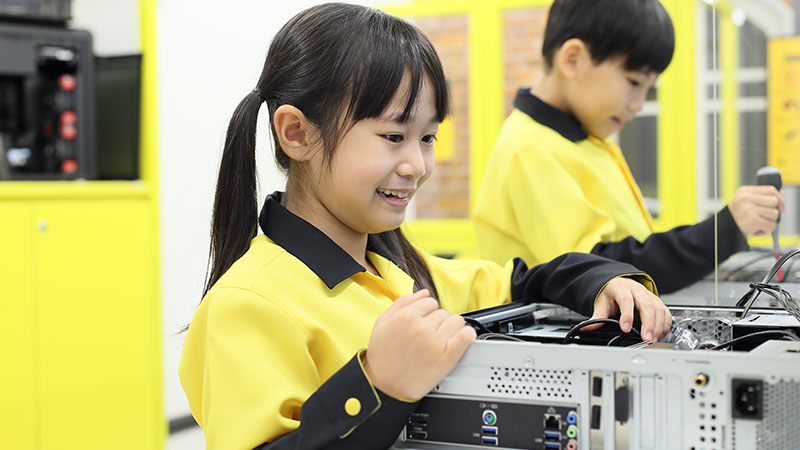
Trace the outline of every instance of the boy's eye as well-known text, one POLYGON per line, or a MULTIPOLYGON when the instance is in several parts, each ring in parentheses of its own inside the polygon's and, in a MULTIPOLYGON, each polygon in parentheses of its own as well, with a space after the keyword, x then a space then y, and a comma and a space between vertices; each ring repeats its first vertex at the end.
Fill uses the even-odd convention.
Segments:
POLYGON ((635 87, 637 87, 641 85, 642 84, 638 81, 634 79, 630 79, 630 77, 628 80, 631 85, 635 87))
POLYGON ((386 134, 382 136, 387 140, 393 143, 399 143, 403 141, 403 136, 400 134, 386 134))
POLYGON ((438 140, 437 139, 436 135, 432 135, 434 134, 430 135, 423 136, 422 141, 427 144, 431 144, 438 140))

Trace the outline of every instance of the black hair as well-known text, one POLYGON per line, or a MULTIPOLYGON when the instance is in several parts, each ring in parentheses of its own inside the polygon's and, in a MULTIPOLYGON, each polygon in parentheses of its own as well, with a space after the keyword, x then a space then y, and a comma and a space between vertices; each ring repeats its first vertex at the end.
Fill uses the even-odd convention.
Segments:
POLYGON ((668 13, 658 0, 555 0, 550 9, 543 42, 542 55, 548 68, 552 67, 554 53, 568 40, 574 38, 580 39, 587 45, 594 63, 598 64, 614 57, 625 57, 625 70, 659 73, 663 72, 669 64, 673 56, 675 41, 673 25, 668 13))
MULTIPOLYGON (((261 75, 255 90, 247 94, 237 107, 229 124, 217 184, 211 232, 210 267, 204 293, 247 251, 251 239, 257 234, 256 127, 258 112, 263 102, 268 106, 276 162, 283 172, 291 176, 291 160, 281 147, 273 123, 274 112, 282 105, 294 105, 320 132, 324 162, 329 167, 336 148, 342 137, 353 124, 364 119, 380 117, 396 95, 405 77, 410 80, 404 111, 398 119, 403 123, 411 118, 423 82, 427 76, 433 90, 438 121, 442 122, 449 112, 449 95, 441 63, 431 43, 419 29, 404 20, 367 7, 337 3, 329 3, 312 7, 298 14, 283 26, 271 43, 261 75)), ((432 296, 437 297, 437 292, 425 262, 398 228, 378 235, 404 270, 416 281, 416 289, 428 288, 432 296)))

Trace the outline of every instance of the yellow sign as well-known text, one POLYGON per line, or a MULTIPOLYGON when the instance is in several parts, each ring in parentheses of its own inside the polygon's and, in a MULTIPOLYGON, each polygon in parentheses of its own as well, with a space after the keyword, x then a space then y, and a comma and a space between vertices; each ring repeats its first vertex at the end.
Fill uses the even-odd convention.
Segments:
POLYGON ((770 39, 768 47, 768 164, 777 168, 781 171, 784 184, 800 185, 800 37, 770 39))

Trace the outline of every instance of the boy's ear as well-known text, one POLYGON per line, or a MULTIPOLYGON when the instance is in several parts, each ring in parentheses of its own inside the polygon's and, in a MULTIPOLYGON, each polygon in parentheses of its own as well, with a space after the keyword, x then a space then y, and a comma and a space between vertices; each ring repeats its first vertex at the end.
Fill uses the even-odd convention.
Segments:
POLYGON ((286 104, 281 106, 276 109, 273 115, 273 123, 281 148, 292 160, 299 161, 306 161, 310 159, 312 154, 311 143, 314 126, 310 123, 301 110, 294 106, 286 104))
POLYGON ((558 70, 565 78, 572 79, 576 79, 587 66, 587 64, 592 64, 591 55, 588 48, 584 42, 577 38, 571 38, 563 43, 557 52, 554 59, 554 64, 558 70))

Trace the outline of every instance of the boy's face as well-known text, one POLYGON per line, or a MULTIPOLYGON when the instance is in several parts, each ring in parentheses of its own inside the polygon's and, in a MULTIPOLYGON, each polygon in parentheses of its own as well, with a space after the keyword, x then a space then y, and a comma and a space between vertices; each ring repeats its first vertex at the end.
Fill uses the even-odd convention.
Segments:
POLYGON ((648 90, 654 86, 658 74, 650 72, 629 71, 625 69, 625 58, 613 58, 599 64, 589 63, 580 70, 567 94, 570 111, 581 123, 585 131, 592 136, 603 139, 618 131, 642 109, 648 90))

